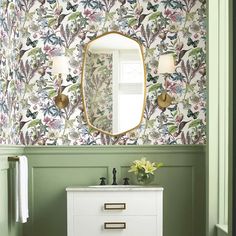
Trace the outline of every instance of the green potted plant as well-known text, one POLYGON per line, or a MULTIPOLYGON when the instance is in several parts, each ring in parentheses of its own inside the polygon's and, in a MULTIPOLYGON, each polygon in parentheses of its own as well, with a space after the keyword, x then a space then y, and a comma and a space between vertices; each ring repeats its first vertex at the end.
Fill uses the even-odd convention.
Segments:
POLYGON ((130 167, 129 171, 127 172, 133 172, 136 176, 137 182, 142 185, 149 184, 153 181, 154 177, 154 172, 159 168, 163 166, 163 163, 159 163, 147 161, 145 157, 144 157, 140 159, 142 160, 137 160, 133 161, 133 163, 130 167))

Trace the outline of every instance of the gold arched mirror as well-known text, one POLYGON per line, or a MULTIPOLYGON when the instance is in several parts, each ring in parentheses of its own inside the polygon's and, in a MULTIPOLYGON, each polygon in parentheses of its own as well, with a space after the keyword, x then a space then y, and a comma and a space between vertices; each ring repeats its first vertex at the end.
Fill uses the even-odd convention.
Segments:
POLYGON ((86 45, 83 64, 82 83, 83 102, 85 114, 88 124, 95 129, 107 134, 115 136, 119 135, 138 127, 142 120, 145 103, 146 84, 145 73, 144 58, 142 46, 139 42, 129 37, 117 32, 109 32, 98 37, 91 41, 86 45))

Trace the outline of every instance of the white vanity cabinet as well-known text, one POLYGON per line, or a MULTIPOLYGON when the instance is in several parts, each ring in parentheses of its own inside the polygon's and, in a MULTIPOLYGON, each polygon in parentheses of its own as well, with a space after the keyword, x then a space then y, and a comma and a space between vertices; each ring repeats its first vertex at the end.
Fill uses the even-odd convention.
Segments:
POLYGON ((120 186, 110 187, 95 186, 93 187, 69 187, 66 189, 67 193, 67 236, 146 236, 162 236, 163 226, 163 188, 158 187, 120 186))

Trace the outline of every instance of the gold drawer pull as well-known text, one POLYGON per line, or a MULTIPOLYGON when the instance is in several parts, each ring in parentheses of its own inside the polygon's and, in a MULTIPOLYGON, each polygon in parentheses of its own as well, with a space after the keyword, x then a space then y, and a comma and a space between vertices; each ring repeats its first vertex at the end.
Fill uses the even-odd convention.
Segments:
POLYGON ((105 222, 104 225, 104 229, 126 229, 126 223, 124 222, 105 222))
POLYGON ((126 203, 105 203, 104 206, 104 210, 125 210, 126 208, 126 203))

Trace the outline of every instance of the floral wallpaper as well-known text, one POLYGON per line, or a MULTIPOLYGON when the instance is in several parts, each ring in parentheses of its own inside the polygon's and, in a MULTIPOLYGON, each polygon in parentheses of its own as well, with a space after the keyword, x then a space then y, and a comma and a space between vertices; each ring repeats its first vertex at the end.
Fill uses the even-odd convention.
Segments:
POLYGON ((1 37, 5 35, 1 43, 6 42, 1 50, 1 79, 1 95, 0 113, 1 143, 19 143, 27 145, 87 145, 100 144, 104 145, 113 144, 123 145, 168 144, 206 144, 206 99, 207 95, 206 84, 206 0, 80 0, 17 0, 16 4, 8 0, 3 4, 8 4, 7 11, 1 10, 1 37), (137 129, 118 137, 107 136, 90 128, 85 121, 80 89, 82 62, 84 45, 97 36, 108 31, 118 31, 137 39, 144 45, 147 76, 147 100, 142 123, 137 129), (63 92, 69 96, 70 104, 66 109, 60 110, 56 107, 53 100, 58 87, 57 81, 51 74, 51 60, 54 55, 66 54, 70 59, 70 73, 62 84, 63 92), (157 75, 157 68, 159 55, 170 51, 176 54, 176 70, 165 83, 165 77, 157 75), (165 110, 161 110, 157 105, 157 97, 165 88, 174 99, 173 104, 165 110), (20 8, 20 19, 16 19, 20 8), (4 14, 11 16, 8 21, 4 14))
POLYGON ((18 78, 19 72, 19 59, 20 37, 19 28, 20 30, 20 9, 15 1, 0 1, 0 144, 19 144, 19 132, 20 104, 21 90, 23 85, 18 78))
POLYGON ((99 129, 112 133, 113 124, 112 121, 113 117, 112 114, 113 104, 112 81, 113 80, 112 76, 113 66, 112 68, 113 55, 106 53, 91 53, 87 52, 86 57, 85 75, 84 88, 84 92, 86 107, 87 115, 90 122, 93 126, 99 129))

